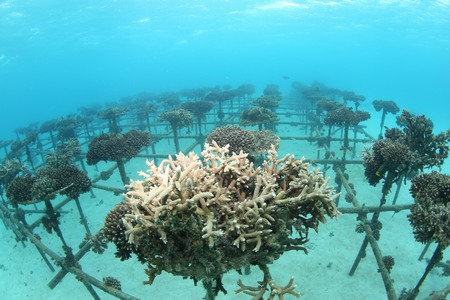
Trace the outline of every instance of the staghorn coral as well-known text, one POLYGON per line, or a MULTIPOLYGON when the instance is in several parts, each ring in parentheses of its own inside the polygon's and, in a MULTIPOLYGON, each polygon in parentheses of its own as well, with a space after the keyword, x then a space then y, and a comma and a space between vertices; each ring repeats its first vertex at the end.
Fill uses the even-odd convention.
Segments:
POLYGON ((281 94, 281 92, 279 90, 279 86, 276 84, 267 84, 265 88, 264 89, 263 94, 266 96, 280 96, 281 94))
POLYGON ((317 230, 320 222, 326 222, 326 216, 334 217, 339 214, 334 203, 337 196, 319 170, 308 171, 309 164, 288 155, 280 159, 273 146, 263 166, 255 169, 243 153, 229 155, 228 146, 222 148, 214 141, 212 145, 206 144, 205 149, 202 153, 203 161, 193 152, 187 155, 180 153, 174 158, 170 156, 159 165, 147 161, 148 171, 139 173, 144 179, 133 181, 127 187, 128 191, 124 196, 127 204, 121 204, 110 212, 106 219, 104 230, 106 239, 115 243, 122 258, 126 258, 131 251, 147 263, 147 272, 150 285, 157 275, 164 271, 180 276, 206 281, 219 280, 224 273, 250 264, 262 267, 273 262, 287 250, 306 250, 302 245, 307 242, 309 229, 317 230), (295 238, 291 235, 295 230, 299 235, 295 238))

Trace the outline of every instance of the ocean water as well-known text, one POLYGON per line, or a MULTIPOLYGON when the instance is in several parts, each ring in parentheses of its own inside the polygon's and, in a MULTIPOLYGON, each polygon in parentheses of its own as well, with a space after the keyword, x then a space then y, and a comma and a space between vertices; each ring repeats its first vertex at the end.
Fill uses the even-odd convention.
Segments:
MULTIPOLYGON (((234 0, 194 1, 75 1, 0 1, 0 141, 14 140, 16 129, 78 113, 80 107, 120 103, 120 99, 144 93, 157 94, 204 87, 229 86, 233 88, 249 83, 256 87, 255 97, 261 95, 266 84, 276 84, 286 99, 292 95, 294 82, 310 85, 317 82, 342 90, 349 90, 366 97, 359 108, 371 112, 372 119, 364 123, 369 133, 377 137, 380 114, 374 111, 371 102, 376 99, 391 100, 414 114, 424 114, 434 122, 435 133, 449 129, 450 63, 450 1, 379 0, 343 1, 238 1, 234 0)), ((273 266, 273 273, 283 286, 294 275, 298 280, 298 290, 305 299, 386 299, 383 283, 370 250, 354 278, 347 275, 364 236, 354 233, 355 215, 345 215, 322 226, 318 234, 311 237, 310 254, 288 253, 273 266)), ((11 232, 0 225, 3 239, 0 243, 0 284, 8 293, 8 299, 75 299, 92 297, 71 274, 53 291, 46 285, 53 276, 30 242, 26 247, 16 241, 11 232)), ((201 299, 203 292, 201 285, 194 287, 191 281, 164 274, 151 287, 140 284, 146 280, 143 267, 133 258, 123 263, 114 257, 115 246, 111 244, 106 253, 99 257, 90 252, 81 262, 84 271, 100 280, 109 275, 122 279, 123 291, 142 299, 201 299)), ((427 264, 416 260, 424 246, 415 242, 407 218, 408 210, 395 214, 382 214, 386 237, 380 241, 381 250, 397 258, 393 274, 397 296, 403 288, 413 288, 427 264)), ((96 197, 92 201, 87 193, 80 198, 93 232, 100 229, 107 213, 122 198, 105 191, 95 189, 96 197)), ((381 195, 380 186, 372 187, 364 180, 363 168, 350 167, 360 202, 376 206, 381 195)), ((62 227, 74 249, 85 235, 74 225, 78 222, 75 204, 70 203, 63 214, 62 227)), ((315 159, 318 151, 314 145, 282 139, 279 152, 315 159)), ((437 268, 425 281, 420 298, 448 285, 449 281, 437 268)), ((229 294, 219 295, 219 299, 248 299, 243 294, 234 295, 239 274, 232 273, 223 278, 229 294)), ((41 227, 36 229, 42 240, 61 255, 60 243, 54 235, 47 234, 41 227)), ((146 169, 143 157, 131 160, 127 165, 128 176, 137 180, 137 171, 146 169)), ((279 136, 302 136, 304 132, 285 124, 277 128, 279 136)), ((156 144, 156 154, 175 154, 171 139, 156 144)), ((113 164, 101 162, 97 168, 87 166, 88 175, 93 178, 113 164)), ((400 204, 412 203, 408 184, 401 189, 400 204)), ((123 188, 117 171, 105 184, 117 188, 123 188)), ((261 279, 256 268, 243 282, 250 284, 261 279)), ((295 106, 281 106, 282 113, 295 112, 295 106)), ((181 142, 181 149, 187 149, 194 140, 186 139, 181 142)), ((395 126, 395 117, 387 115, 386 126, 395 126)), ((167 126, 159 125, 159 133, 169 132, 167 126)), ((448 161, 440 171, 449 173, 448 161)), ((96 134, 107 131, 107 127, 95 130, 96 134)), ((358 145, 360 151, 371 143, 358 145)), ((111 299, 109 295, 101 294, 101 299, 111 299)), ((206 118, 213 123, 214 115, 206 118)), ((450 260, 446 252, 443 261, 450 260)), ((290 122, 288 116, 281 121, 290 122)), ((198 144, 193 150, 200 152, 198 144)))

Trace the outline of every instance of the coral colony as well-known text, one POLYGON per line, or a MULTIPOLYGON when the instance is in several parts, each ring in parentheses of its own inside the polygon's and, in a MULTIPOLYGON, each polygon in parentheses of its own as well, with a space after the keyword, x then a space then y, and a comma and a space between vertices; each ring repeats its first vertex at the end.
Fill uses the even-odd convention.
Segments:
MULTIPOLYGON (((158 94, 143 93, 104 107, 81 108, 78 114, 17 129, 15 141, 0 141, 4 153, 0 165, 0 218, 18 242, 24 245, 31 242, 50 271, 59 271, 47 285, 53 289, 71 272, 94 299, 99 299, 95 287, 119 299, 139 299, 127 293, 123 273, 102 274, 99 281, 82 269, 84 255, 90 251, 109 262, 120 264, 106 249, 109 242, 115 245, 115 256, 121 260, 137 259, 143 266, 142 278, 146 284, 158 285, 158 275, 170 273, 174 282, 180 277, 202 285, 206 293, 203 299, 213 300, 221 293, 232 300, 235 296, 228 294, 230 288, 241 297, 255 300, 298 298, 309 276, 293 278, 295 268, 284 270, 289 277, 281 279, 275 263, 287 252, 309 253, 311 230, 318 232, 319 225, 342 214, 356 214, 356 220, 346 232, 364 234, 360 248, 343 249, 356 255, 354 262, 340 262, 353 277, 371 247, 375 260, 370 276, 381 276, 387 299, 414 299, 426 292, 423 283, 435 268, 442 268, 441 276, 448 276, 450 267, 442 258, 450 243, 450 177, 441 170, 449 152, 450 130, 434 134, 432 120, 404 109, 396 119, 398 127, 386 128, 384 122, 401 111, 392 100, 373 100, 372 105, 381 118, 377 140, 368 133, 364 123, 372 114, 360 109, 366 98, 353 92, 330 88, 318 82, 308 86, 294 81, 289 98, 282 94, 277 85, 268 84, 258 96, 254 85, 246 84, 236 87, 209 87, 158 94), (417 242, 425 245, 419 259, 431 257, 427 262, 414 260, 406 266, 398 257, 402 252, 385 253, 378 243, 393 221, 383 223, 383 212, 408 210, 409 214, 396 222, 405 222, 417 242), (413 286, 396 288, 393 283, 398 269, 411 274, 413 286), (377 201, 375 206, 356 194, 366 181, 377 201), (83 210, 83 201, 95 201, 103 213, 83 210), (82 226, 71 219, 72 210, 64 206, 75 202, 82 226), (57 234, 57 250, 47 247, 47 234, 57 234), (76 229, 67 236, 60 220, 76 229), (282 149, 314 157, 300 158, 285 153, 282 149), (235 276, 236 285, 225 284, 225 276, 235 276), (261 278, 257 283, 247 277, 251 271, 261 278), (347 202, 338 206, 341 193, 347 202), (411 194, 399 192, 406 185, 411 194), (396 205, 398 197, 406 204, 396 205), (101 201, 95 198, 97 193, 103 195, 101 201), (387 202, 392 191, 393 202, 387 202), (81 246, 73 251, 75 242, 81 246), (436 249, 427 255, 429 247, 436 249), (413 277, 424 269, 421 276, 413 277)), ((433 292, 429 299, 444 299, 450 292, 448 287, 433 292)), ((317 290, 318 297, 331 298, 336 297, 317 290)), ((313 250, 316 255, 321 255, 321 248, 313 250)))
MULTIPOLYGON (((250 265, 257 265, 263 270, 265 280, 258 293, 261 297, 269 287, 271 294, 297 293, 290 289, 278 291, 273 280, 268 281, 269 274, 267 266, 280 257, 287 250, 306 250, 303 245, 307 242, 309 228, 317 231, 319 223, 326 221, 326 216, 335 217, 339 214, 333 201, 337 196, 319 171, 308 171, 309 164, 288 155, 278 159, 276 150, 272 148, 263 166, 255 168, 244 152, 229 154, 228 146, 220 147, 213 141, 212 145, 206 144, 205 149, 202 153, 203 163, 195 153, 179 154, 161 162, 159 166, 147 161, 148 171, 140 173, 144 180, 131 181, 124 196, 126 202, 117 206, 106 218, 104 233, 108 240, 115 243, 118 249, 117 256, 126 260, 133 252, 147 267, 148 283, 152 283, 157 275, 164 271, 203 282, 208 294, 216 294, 223 289, 220 278, 224 273, 250 265), (294 232, 298 234, 298 238, 291 237, 294 232), (215 288, 210 292, 212 280, 215 288)), ((252 288, 242 288, 242 291, 250 292, 252 288)))

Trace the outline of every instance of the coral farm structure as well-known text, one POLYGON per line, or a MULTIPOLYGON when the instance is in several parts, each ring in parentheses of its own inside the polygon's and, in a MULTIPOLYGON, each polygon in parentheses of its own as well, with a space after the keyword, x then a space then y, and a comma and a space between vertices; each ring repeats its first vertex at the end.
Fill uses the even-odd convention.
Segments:
POLYGON ((309 85, 293 82, 291 93, 282 93, 283 88, 270 84, 259 95, 254 85, 204 87, 161 93, 145 92, 125 97, 117 102, 80 109, 83 113, 16 129, 14 140, 0 142, 0 216, 4 230, 0 247, 5 258, 0 264, 2 299, 27 299, 29 294, 38 299, 196 299, 235 300, 300 299, 445 299, 450 292, 447 277, 450 273, 449 240, 449 180, 447 159, 449 152, 450 130, 435 131, 443 125, 403 108, 397 109, 392 101, 366 99, 358 93, 330 88, 319 82, 309 85), (385 116, 386 122, 380 135, 380 120, 385 116), (19 283, 14 290, 11 282, 19 283))
POLYGON ((148 172, 139 172, 143 179, 132 181, 124 194, 125 202, 117 205, 107 216, 103 231, 106 239, 117 246, 116 255, 122 259, 128 259, 132 253, 147 266, 148 284, 154 283, 155 277, 164 271, 180 276, 191 278, 196 282, 201 280, 206 290, 206 299, 214 299, 218 293, 225 290, 221 280, 223 274, 231 270, 238 270, 248 265, 256 265, 264 272, 264 279, 257 288, 247 287, 240 282, 241 290, 260 299, 268 289, 271 299, 276 295, 282 300, 284 294, 298 295, 291 281, 286 288, 279 287, 271 277, 268 267, 286 251, 298 250, 305 251, 309 229, 317 230, 320 223, 339 215, 333 200, 338 196, 319 170, 309 171, 309 164, 290 155, 279 158, 275 149, 270 150, 263 167, 255 168, 244 152, 229 154, 228 146, 220 147, 213 140, 212 145, 206 143, 202 161, 193 151, 187 155, 180 153, 175 158, 170 157, 157 166, 152 162, 147 162, 148 172), (297 236, 293 238, 292 233, 297 231, 297 236))

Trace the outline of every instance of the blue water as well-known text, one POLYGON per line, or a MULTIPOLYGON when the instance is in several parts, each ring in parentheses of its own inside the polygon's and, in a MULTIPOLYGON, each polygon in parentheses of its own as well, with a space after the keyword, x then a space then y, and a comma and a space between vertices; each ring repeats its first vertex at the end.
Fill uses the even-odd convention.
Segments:
POLYGON ((429 116, 440 131, 448 127, 446 106, 450 92, 450 1, 230 1, 63 1, 30 1, 0 1, 0 139, 11 139, 15 128, 73 113, 81 106, 112 101, 144 91, 157 92, 226 84, 234 86, 244 83, 251 83, 262 89, 266 83, 278 83, 284 92, 289 92, 293 80, 309 84, 316 79, 334 88, 352 90, 367 97, 366 106, 374 99, 394 100, 403 108, 429 116))
MULTIPOLYGON (((292 91, 292 82, 299 82, 308 85, 316 81, 340 90, 349 90, 366 97, 360 108, 371 112, 373 119, 365 123, 371 135, 378 135, 380 113, 374 112, 371 102, 378 99, 395 101, 401 109, 406 108, 414 114, 424 114, 434 122, 435 134, 449 128, 450 74, 450 0, 425 1, 415 0, 344 0, 340 1, 300 0, 285 1, 223 0, 197 1, 87 0, 0 0, 0 141, 16 139, 15 129, 76 113, 80 107, 112 102, 143 92, 158 93, 185 89, 228 85, 235 88, 242 84, 254 84, 258 91, 252 96, 259 97, 267 84, 276 84, 287 99, 292 91)), ((338 222, 330 221, 320 229, 320 238, 312 236, 310 256, 284 256, 273 269, 275 275, 298 272, 299 291, 308 299, 324 299, 337 288, 342 294, 335 299, 348 299, 356 294, 366 298, 383 299, 385 293, 371 253, 359 268, 357 276, 362 276, 359 282, 346 275, 364 237, 354 232, 355 216, 344 215, 338 222)), ((4 229, 1 268, 8 299, 53 299, 89 297, 83 286, 66 279, 59 289, 49 290, 45 284, 53 277, 30 244, 27 248, 19 245, 11 232, 4 229), (11 280, 21 296, 11 289, 11 280)), ((180 293, 186 293, 185 298, 195 299, 203 290, 189 282, 163 274, 150 290, 140 284, 146 278, 142 267, 133 256, 125 265, 114 258, 115 247, 111 243, 109 250, 101 259, 89 254, 82 262, 85 271, 99 279, 110 274, 123 279, 125 291, 138 296, 173 299, 180 293)), ((406 210, 395 214, 383 213, 384 230, 380 244, 384 254, 395 255, 398 267, 392 275, 398 295, 403 287, 412 288, 425 268, 425 262, 416 259, 424 246, 414 241, 406 210)), ((95 190, 98 198, 92 199, 86 193, 81 200, 93 231, 101 229, 106 213, 123 198, 101 190, 95 190)), ((360 204, 378 205, 382 188, 367 185, 360 168, 349 166, 350 172, 357 185, 360 204)), ((69 206, 70 214, 64 215, 62 225, 71 237, 70 244, 75 249, 82 238, 74 208, 69 206)), ((283 152, 294 151, 296 155, 314 159, 317 150, 285 139, 281 147, 283 152)), ((443 288, 448 282, 438 269, 427 278, 421 296, 443 288)), ((286 124, 278 127, 280 135, 303 135, 303 130, 286 124)), ((173 153, 173 142, 164 140, 155 145, 158 154, 173 153)), ((226 284, 230 294, 218 299, 237 299, 233 292, 237 275, 233 273, 226 284)), ((136 179, 137 171, 147 167, 137 160, 127 165, 131 178, 136 179)), ((36 230, 53 249, 60 249, 60 241, 54 242, 41 226, 36 230)), ((112 163, 101 163, 99 169, 90 166, 89 174, 92 178, 110 167, 112 163)), ((401 189, 400 204, 412 203, 407 186, 401 189)), ((118 188, 123 186, 116 171, 111 180, 102 183, 118 188)), ((388 115, 385 120, 389 126, 395 125, 393 115, 388 115)), ((448 174, 450 167, 448 161, 442 171, 448 174)), ((183 150, 191 144, 184 140, 183 150)), ((159 133, 168 129, 160 126, 159 133)), ((449 259, 447 250, 444 262, 449 259)))

